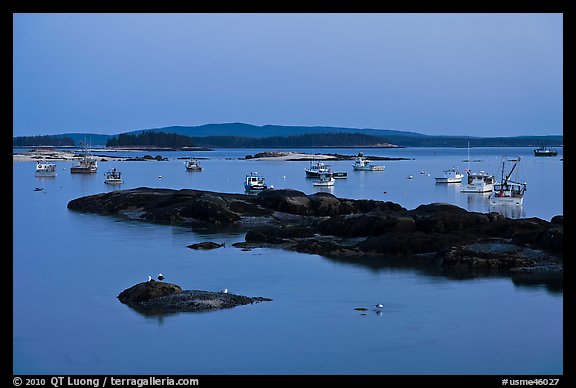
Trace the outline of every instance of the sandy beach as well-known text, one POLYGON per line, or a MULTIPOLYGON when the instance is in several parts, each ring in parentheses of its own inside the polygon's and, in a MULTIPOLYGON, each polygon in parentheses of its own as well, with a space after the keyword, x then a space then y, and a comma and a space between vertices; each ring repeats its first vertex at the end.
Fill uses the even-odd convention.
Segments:
MULTIPOLYGON (((13 153, 13 162, 30 162, 43 161, 71 161, 76 160, 80 158, 74 151, 67 151, 43 148, 36 149, 21 153, 13 153)), ((101 160, 110 160, 117 161, 126 159, 126 158, 103 156, 95 156, 101 160)))

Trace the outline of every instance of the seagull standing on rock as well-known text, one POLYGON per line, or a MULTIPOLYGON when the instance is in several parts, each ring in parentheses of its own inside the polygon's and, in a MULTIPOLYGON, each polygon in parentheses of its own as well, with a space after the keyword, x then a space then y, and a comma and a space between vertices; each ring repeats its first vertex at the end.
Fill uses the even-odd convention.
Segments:
POLYGON ((161 281, 165 279, 165 277, 160 273, 157 278, 161 281))

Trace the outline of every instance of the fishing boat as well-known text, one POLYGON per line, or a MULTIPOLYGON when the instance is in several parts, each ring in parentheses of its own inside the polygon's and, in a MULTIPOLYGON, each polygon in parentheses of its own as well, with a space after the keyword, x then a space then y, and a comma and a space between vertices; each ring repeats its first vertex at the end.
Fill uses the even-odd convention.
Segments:
POLYGON ((382 171, 384 170, 384 166, 380 165, 372 165, 364 156, 362 152, 359 152, 353 164, 353 166, 354 170, 361 171, 382 171))
POLYGON ((539 147, 533 150, 535 156, 557 156, 557 151, 554 149, 549 147, 543 146, 541 147, 539 147))
POLYGON ((112 168, 112 169, 106 172, 105 175, 106 178, 105 181, 106 184, 122 184, 123 180, 121 176, 121 172, 115 168, 112 168))
POLYGON ((35 176, 38 177, 54 177, 57 175, 56 168, 56 164, 54 163, 50 163, 43 161, 38 161, 37 165, 36 166, 35 176))
POLYGON ((316 178, 320 176, 322 174, 330 174, 331 176, 332 172, 330 166, 322 162, 316 161, 311 161, 309 167, 305 168, 306 177, 316 178))
MULTIPOLYGON (((443 175, 440 177, 436 177, 435 179, 436 183, 461 183, 462 179, 465 176, 454 167, 453 168, 446 170, 443 171, 443 175)), ((425 172, 421 172, 422 175, 425 172)))
POLYGON ((520 156, 508 156, 504 155, 502 159, 501 179, 499 183, 494 184, 493 190, 490 196, 490 205, 514 205, 519 206, 523 204, 523 200, 527 185, 526 182, 518 182, 518 176, 519 164, 521 159, 520 156), (506 167, 510 170, 506 174, 506 167), (514 175, 514 179, 512 179, 513 173, 514 175))
POLYGON ((246 175, 244 183, 245 191, 248 192, 255 192, 262 191, 268 189, 266 182, 266 178, 260 175, 256 172, 251 172, 246 175))
POLYGON ((203 167, 200 165, 198 161, 194 159, 190 159, 185 162, 185 166, 187 171, 202 171, 203 167))
POLYGON ((461 192, 466 193, 483 193, 492 192, 495 181, 494 176, 490 174, 483 171, 477 172, 472 172, 466 168, 467 178, 467 183, 461 190, 461 192))
POLYGON ((333 178, 342 179, 346 179, 347 177, 347 172, 333 172, 332 175, 333 178))
POLYGON ((320 174, 317 179, 311 183, 315 186, 325 186, 323 187, 329 186, 333 186, 335 182, 335 180, 331 174, 320 174))
MULTIPOLYGON (((467 179, 466 184, 461 190, 461 192, 466 193, 488 193, 492 192, 495 179, 493 175, 482 171, 476 172, 472 172, 469 167, 465 171, 467 175, 467 179)), ((467 159, 468 166, 470 166, 470 148, 468 142, 468 161, 467 159)))
POLYGON ((83 147, 78 164, 70 168, 70 173, 97 173, 97 162, 95 158, 91 154, 85 143, 81 143, 83 147))

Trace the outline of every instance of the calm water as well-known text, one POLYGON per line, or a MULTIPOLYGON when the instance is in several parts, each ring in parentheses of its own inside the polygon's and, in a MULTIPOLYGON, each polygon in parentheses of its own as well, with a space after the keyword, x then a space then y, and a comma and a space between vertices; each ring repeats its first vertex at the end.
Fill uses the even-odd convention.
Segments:
MULTIPOLYGON (((272 162, 234 159, 263 150, 246 149, 205 152, 147 152, 152 155, 162 154, 171 160, 160 162, 99 162, 99 173, 89 176, 69 173, 72 162, 57 162, 57 178, 34 178, 34 162, 13 162, 13 262, 14 292, 13 373, 20 374, 449 374, 560 374, 563 370, 563 290, 539 284, 528 286, 508 278, 492 277, 456 280, 431 272, 398 267, 386 267, 377 262, 348 262, 272 249, 239 250, 230 244, 244 239, 242 231, 215 232, 144 223, 68 211, 65 204, 77 197, 114 190, 103 183, 105 171, 114 166, 122 171, 125 179, 122 189, 141 187, 191 188, 240 193, 245 173, 258 170, 277 188, 290 187, 310 194, 318 190, 303 175, 308 162, 272 162), (181 314, 157 318, 144 317, 115 299, 119 292, 160 272, 170 281, 188 289, 222 290, 243 295, 271 297, 274 301, 201 314, 181 314), (225 248, 207 252, 190 251, 185 245, 206 240, 227 243, 225 248), (181 156, 201 157, 203 172, 186 172, 181 156), (386 305, 381 315, 372 310, 377 302, 386 305), (355 307, 368 307, 364 316, 355 307)), ((486 195, 460 193, 460 186, 435 184, 434 177, 449 167, 467 168, 467 149, 411 148, 390 150, 363 150, 366 155, 404 156, 413 160, 374 162, 386 166, 384 172, 352 172, 351 161, 331 162, 334 171, 348 171, 348 179, 338 181, 330 192, 340 197, 391 200, 409 209, 428 202, 449 202, 473 211, 490 211, 486 195)), ((512 217, 539 217, 547 220, 563 211, 562 154, 555 158, 534 158, 531 148, 471 148, 472 169, 498 173, 501 154, 522 155, 521 175, 528 184, 523 207, 510 213, 512 217)), ((358 150, 335 149, 322 151, 355 154, 358 150)))

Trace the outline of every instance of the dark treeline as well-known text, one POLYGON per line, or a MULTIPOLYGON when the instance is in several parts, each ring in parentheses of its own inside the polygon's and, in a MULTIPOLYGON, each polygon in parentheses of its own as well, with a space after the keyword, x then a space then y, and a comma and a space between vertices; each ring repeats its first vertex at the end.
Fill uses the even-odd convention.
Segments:
POLYGON ((387 139, 382 137, 353 133, 335 133, 331 134, 308 134, 288 136, 279 136, 259 138, 227 136, 219 136, 199 137, 194 139, 198 146, 209 147, 223 147, 240 148, 249 147, 262 148, 267 147, 274 148, 291 147, 295 148, 310 147, 366 147, 380 145, 390 143, 387 139))
POLYGON ((410 147, 467 147, 468 143, 472 147, 527 147, 550 146, 562 146, 563 142, 563 136, 529 136, 507 137, 488 137, 484 138, 478 137, 447 137, 441 136, 419 137, 407 137, 400 136, 396 137, 391 137, 391 142, 398 145, 410 147))
POLYGON ((191 147, 195 147, 194 139, 188 136, 181 135, 177 134, 152 131, 146 131, 137 135, 127 134, 121 134, 116 137, 111 138, 107 141, 106 146, 109 147, 136 146, 151 146, 172 148, 191 147))
POLYGON ((13 138, 13 146, 53 146, 58 147, 69 146, 73 146, 76 144, 72 138, 63 136, 40 135, 38 136, 21 136, 13 138))

